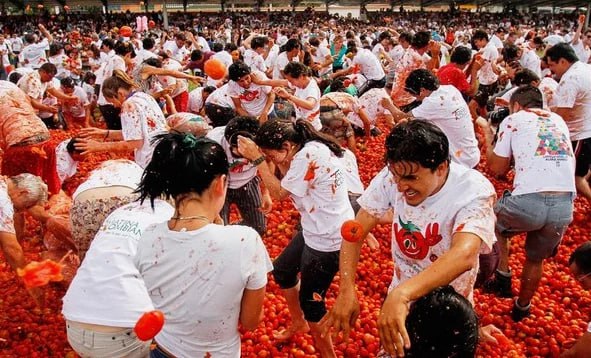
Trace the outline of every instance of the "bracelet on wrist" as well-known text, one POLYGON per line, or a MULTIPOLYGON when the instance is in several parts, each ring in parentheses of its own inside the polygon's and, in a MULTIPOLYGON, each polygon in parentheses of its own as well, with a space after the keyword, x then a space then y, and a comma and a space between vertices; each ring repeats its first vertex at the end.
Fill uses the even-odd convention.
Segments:
POLYGON ((262 155, 260 157, 252 161, 251 162, 251 163, 253 166, 257 166, 261 164, 265 161, 265 157, 266 156, 262 155))

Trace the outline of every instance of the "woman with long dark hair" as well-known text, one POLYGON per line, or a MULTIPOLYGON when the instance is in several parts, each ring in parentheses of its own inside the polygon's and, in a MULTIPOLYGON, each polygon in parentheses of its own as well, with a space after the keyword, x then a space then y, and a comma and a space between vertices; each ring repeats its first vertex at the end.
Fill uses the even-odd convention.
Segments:
POLYGON ((277 334, 275 338, 279 340, 289 339, 292 335, 310 330, 322 357, 335 357, 330 336, 322 337, 317 323, 326 313, 324 298, 339 267, 339 252, 342 238, 339 230, 343 222, 353 218, 353 211, 349 202, 347 186, 345 182, 345 170, 341 161, 344 151, 334 139, 315 130, 311 123, 301 119, 294 123, 288 120, 272 120, 264 123, 257 133, 255 141, 244 137, 238 138, 238 149, 242 156, 258 166, 259 174, 274 200, 279 200, 290 197, 301 216, 301 231, 297 233, 285 249, 275 261, 273 274, 276 282, 283 290, 292 319, 292 326, 277 334), (276 165, 283 176, 281 180, 277 179, 264 158, 276 165))

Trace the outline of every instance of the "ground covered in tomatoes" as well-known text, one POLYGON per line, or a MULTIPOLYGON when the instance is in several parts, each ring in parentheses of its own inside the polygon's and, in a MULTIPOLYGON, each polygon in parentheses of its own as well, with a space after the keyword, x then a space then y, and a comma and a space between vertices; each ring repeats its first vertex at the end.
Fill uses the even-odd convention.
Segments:
MULTIPOLYGON (((475 307, 483 325, 493 324, 500 328, 509 339, 497 345, 486 344, 479 347, 478 357, 557 357, 560 352, 569 347, 582 335, 591 316, 591 293, 584 291, 569 273, 568 258, 573 250, 588 239, 591 228, 591 207, 585 199, 576 198, 574 220, 565 235, 557 256, 546 262, 541 285, 532 302, 532 315, 519 323, 514 323, 509 316, 513 300, 500 298, 475 290, 475 307)), ((28 294, 19 278, 10 268, 0 253, 0 357, 77 357, 67 343, 64 320, 61 314, 61 299, 67 287, 60 283, 52 283, 45 287, 46 300, 44 308, 38 308, 28 294)), ((362 250, 357 281, 361 312, 349 340, 345 342, 338 336, 335 341, 337 355, 348 357, 374 357, 380 347, 377 326, 377 316, 393 274, 393 266, 390 248, 390 227, 379 226, 373 232, 381 246, 378 252, 370 251, 366 245, 362 250)), ((242 334, 242 353, 244 357, 317 357, 310 334, 297 335, 291 341, 279 344, 273 340, 273 331, 287 327, 289 320, 288 309, 279 289, 270 275, 263 321, 256 330, 242 334)), ((271 257, 277 257, 293 234, 299 215, 288 200, 274 203, 274 210, 269 214, 267 232, 263 238, 271 257)), ((384 135, 364 140, 360 138, 357 152, 360 176, 366 185, 383 166, 384 135)), ((40 253, 44 251, 39 224, 28 217, 26 236, 21 242, 28 261, 41 259, 40 253)), ((67 193, 71 194, 96 166, 106 159, 117 158, 112 154, 90 155, 80 163, 78 173, 63 184, 67 193)), ((524 257, 523 236, 512 240, 511 267, 513 271, 513 288, 516 295, 524 257)), ((484 154, 478 169, 485 173, 494 185, 499 195, 511 186, 512 177, 497 178, 487 172, 484 154)), ((326 298, 329 307, 334 304, 339 283, 338 274, 326 298)), ((52 140, 57 141, 70 137, 73 133, 52 130, 52 140)))

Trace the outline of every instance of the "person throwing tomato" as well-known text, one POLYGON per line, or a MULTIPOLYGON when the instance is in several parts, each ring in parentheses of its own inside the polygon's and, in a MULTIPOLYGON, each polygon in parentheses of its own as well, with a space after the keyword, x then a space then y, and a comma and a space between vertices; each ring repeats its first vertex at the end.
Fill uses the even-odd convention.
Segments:
MULTIPOLYGON (((492 184, 480 173, 450 161, 449 144, 446 136, 437 126, 422 120, 414 120, 397 125, 386 139, 386 166, 372 181, 358 202, 362 206, 356 217, 363 227, 363 238, 376 226, 381 216, 392 208, 392 254, 395 265, 395 273, 387 296, 378 319, 378 327, 381 341, 386 352, 401 357, 410 347, 411 341, 405 325, 410 304, 438 287, 450 284, 460 294, 472 301, 474 284, 478 273, 478 253, 488 253, 495 241, 493 204, 496 198, 492 184)), ((346 338, 359 313, 359 305, 355 291, 355 273, 363 240, 355 242, 342 242, 340 257, 340 285, 338 297, 333 307, 320 323, 324 335, 331 329, 344 332, 346 338)), ((490 334, 496 330, 492 325, 481 332, 485 339, 494 340, 490 334)))

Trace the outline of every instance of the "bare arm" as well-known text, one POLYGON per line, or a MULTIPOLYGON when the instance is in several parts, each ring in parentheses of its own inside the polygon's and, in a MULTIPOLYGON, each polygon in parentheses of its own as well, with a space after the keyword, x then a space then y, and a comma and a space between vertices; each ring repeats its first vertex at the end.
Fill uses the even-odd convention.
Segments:
POLYGON ((243 328, 247 330, 252 330, 256 329, 262 318, 263 305, 266 288, 264 287, 260 289, 254 290, 245 289, 242 297, 240 315, 239 319, 243 328))
POLYGON ((23 251, 21 246, 19 243, 15 234, 6 232, 0 232, 0 247, 6 259, 14 271, 18 268, 23 268, 25 265, 25 260, 23 251))
POLYGON ((563 358, 583 358, 591 356, 591 332, 586 332, 577 342, 574 347, 562 353, 560 357, 563 358))

